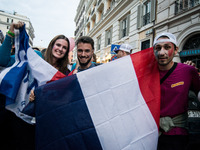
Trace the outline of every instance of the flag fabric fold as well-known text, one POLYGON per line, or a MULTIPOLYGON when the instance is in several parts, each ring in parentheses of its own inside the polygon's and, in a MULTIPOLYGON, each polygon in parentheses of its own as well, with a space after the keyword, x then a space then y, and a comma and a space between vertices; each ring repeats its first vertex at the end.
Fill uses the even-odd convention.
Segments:
POLYGON ((59 72, 59 71, 49 64, 38 55, 29 45, 29 38, 24 26, 19 30, 15 30, 15 63, 11 66, 0 70, 0 93, 6 96, 6 109, 7 109, 13 112, 19 117, 25 121, 32 124, 34 120, 34 118, 23 113, 22 112, 23 108, 28 104, 29 100, 30 91, 39 86, 45 84, 49 81, 65 77, 65 75, 59 72))
POLYGON ((154 150, 157 148, 159 116, 160 110, 160 87, 159 74, 155 58, 154 59, 153 49, 151 48, 111 62, 87 70, 76 74, 39 87, 35 90, 36 100, 36 120, 37 124, 36 129, 36 149, 41 150, 61 149, 72 150, 96 150, 100 149, 109 150, 130 150, 135 149, 154 150))

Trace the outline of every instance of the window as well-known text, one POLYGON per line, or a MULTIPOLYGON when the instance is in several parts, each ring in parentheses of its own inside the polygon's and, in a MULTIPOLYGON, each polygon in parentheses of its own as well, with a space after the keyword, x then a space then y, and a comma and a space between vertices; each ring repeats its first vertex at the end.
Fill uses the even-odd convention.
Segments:
POLYGON ((111 28, 107 30, 105 35, 106 37, 105 36, 106 41, 105 42, 105 46, 110 45, 112 41, 112 28, 111 28))
POLYGON ((150 14, 151 2, 150 1, 146 1, 148 2, 144 3, 143 8, 143 26, 144 26, 149 23, 150 23, 150 14))
POLYGON ((13 19, 9 18, 7 18, 7 23, 10 23, 10 25, 13 21, 13 19))
POLYGON ((97 50, 100 50, 101 48, 101 37, 100 35, 97 39, 97 50))
POLYGON ((114 8, 115 2, 115 0, 112 0, 111 3, 111 8, 114 8))
POLYGON ((129 35, 129 29, 130 15, 127 15, 125 18, 120 21, 120 39, 124 37, 129 35))
POLYGON ((149 48, 150 48, 150 38, 149 40, 143 41, 141 44, 141 50, 143 50, 149 48))
POLYGON ((156 1, 157 0, 146 0, 144 3, 139 5, 138 7, 137 14, 138 14, 137 17, 137 28, 141 28, 141 27, 146 25, 154 21, 155 19, 156 2, 156 1))

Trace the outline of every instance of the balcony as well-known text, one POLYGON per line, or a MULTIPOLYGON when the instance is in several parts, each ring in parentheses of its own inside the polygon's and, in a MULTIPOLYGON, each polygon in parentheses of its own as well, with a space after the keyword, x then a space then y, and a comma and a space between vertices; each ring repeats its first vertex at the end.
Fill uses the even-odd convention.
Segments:
POLYGON ((147 13, 143 16, 143 26, 144 26, 150 23, 150 13, 151 12, 147 13))
POLYGON ((188 10, 198 5, 200 5, 200 0, 176 0, 175 3, 175 14, 179 14, 180 13, 188 10))

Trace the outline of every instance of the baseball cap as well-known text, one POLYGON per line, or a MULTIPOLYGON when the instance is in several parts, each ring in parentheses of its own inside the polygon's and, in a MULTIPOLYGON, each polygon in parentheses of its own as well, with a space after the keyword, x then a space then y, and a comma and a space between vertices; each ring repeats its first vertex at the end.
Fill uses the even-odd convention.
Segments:
POLYGON ((119 49, 114 50, 115 52, 120 50, 131 53, 131 50, 134 48, 129 44, 121 44, 119 48, 119 49))
POLYGON ((177 46, 177 42, 176 38, 173 34, 168 32, 163 32, 165 33, 162 33, 155 37, 153 46, 154 46, 158 43, 165 42, 171 42, 177 46), (158 39, 163 36, 164 36, 165 36, 169 38, 170 39, 158 39))

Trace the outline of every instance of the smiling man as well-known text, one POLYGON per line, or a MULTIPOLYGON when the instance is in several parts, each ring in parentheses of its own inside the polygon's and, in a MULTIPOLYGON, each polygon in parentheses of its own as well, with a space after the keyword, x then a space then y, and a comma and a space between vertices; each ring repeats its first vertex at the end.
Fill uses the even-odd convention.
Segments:
POLYGON ((92 63, 92 59, 94 51, 94 42, 92 38, 88 36, 81 36, 81 37, 77 39, 76 43, 77 49, 77 55, 79 66, 78 68, 73 70, 69 75, 74 74, 78 72, 80 72, 93 67, 97 66, 97 64, 96 63, 92 63))
POLYGON ((189 90, 193 90, 197 95, 200 90, 200 81, 198 73, 194 66, 186 65, 188 64, 177 63, 173 61, 174 56, 178 53, 178 47, 177 43, 176 38, 173 34, 169 33, 162 33, 155 38, 153 48, 154 46, 154 52, 158 65, 160 71, 161 93, 160 117, 160 132, 161 134, 159 138, 158 145, 158 150, 183 150, 187 147, 188 141, 188 132, 186 128, 187 115, 188 103, 188 94, 189 90))

